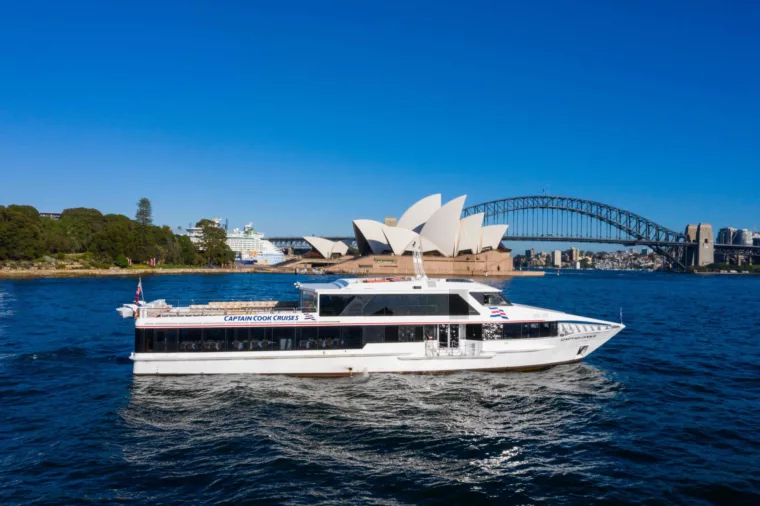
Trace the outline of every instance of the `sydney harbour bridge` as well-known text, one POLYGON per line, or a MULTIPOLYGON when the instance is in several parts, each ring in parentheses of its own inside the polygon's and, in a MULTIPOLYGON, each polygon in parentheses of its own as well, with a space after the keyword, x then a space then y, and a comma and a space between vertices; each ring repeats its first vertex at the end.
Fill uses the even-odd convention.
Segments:
MULTIPOLYGON (((642 216, 607 204, 578 198, 543 195, 500 199, 467 207, 462 211, 462 217, 480 213, 484 214, 484 225, 503 224, 510 225, 503 240, 509 244, 513 241, 618 244, 622 246, 638 246, 647 247, 660 256, 673 270, 682 271, 694 264, 698 248, 710 248, 716 255, 737 256, 760 256, 760 246, 725 244, 713 244, 712 235, 708 243, 698 244, 695 237, 690 237, 685 233, 672 230, 642 216)), ((270 241, 280 247, 309 248, 308 244, 300 237, 271 237, 270 241)), ((345 241, 350 244, 354 241, 354 237, 328 237, 328 239, 345 241)))

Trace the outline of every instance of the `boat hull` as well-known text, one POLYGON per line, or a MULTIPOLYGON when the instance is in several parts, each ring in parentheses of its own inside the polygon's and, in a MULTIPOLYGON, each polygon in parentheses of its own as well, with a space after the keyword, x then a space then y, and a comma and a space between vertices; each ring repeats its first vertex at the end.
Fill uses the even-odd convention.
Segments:
POLYGON ((249 374, 327 377, 349 376, 364 373, 448 373, 460 371, 501 371, 538 369, 582 360, 619 332, 622 326, 606 330, 579 333, 548 338, 512 339, 462 342, 462 347, 457 349, 430 349, 425 342, 368 344, 361 350, 304 350, 256 352, 138 353, 132 353, 135 375, 249 374), (478 345, 466 348, 467 343, 478 345), (478 351, 467 352, 474 348, 478 351))

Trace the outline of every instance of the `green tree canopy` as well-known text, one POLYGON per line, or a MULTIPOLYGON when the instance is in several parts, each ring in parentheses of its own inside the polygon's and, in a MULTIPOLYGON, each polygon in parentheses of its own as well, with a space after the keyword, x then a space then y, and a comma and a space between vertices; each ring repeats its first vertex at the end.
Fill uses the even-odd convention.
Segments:
POLYGON ((203 255, 209 265, 220 265, 233 262, 235 257, 234 253, 229 247, 226 242, 226 231, 211 220, 203 219, 196 223, 196 227, 201 228, 201 234, 200 249, 203 253, 203 255))
POLYGON ((152 212, 152 207, 151 203, 149 199, 144 197, 139 200, 136 215, 136 221, 140 224, 145 226, 152 225, 153 221, 152 212))

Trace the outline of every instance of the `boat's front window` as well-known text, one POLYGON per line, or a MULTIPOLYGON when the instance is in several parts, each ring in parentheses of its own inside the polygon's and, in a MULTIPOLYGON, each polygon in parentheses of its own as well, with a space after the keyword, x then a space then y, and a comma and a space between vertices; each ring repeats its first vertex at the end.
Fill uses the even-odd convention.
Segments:
POLYGON ((301 296, 300 307, 303 312, 316 312, 317 308, 317 297, 315 292, 305 290, 301 292, 301 296))
POLYGON ((512 305, 511 302, 504 298, 501 294, 497 293, 489 292, 471 292, 470 294, 481 304, 485 306, 507 306, 512 305))

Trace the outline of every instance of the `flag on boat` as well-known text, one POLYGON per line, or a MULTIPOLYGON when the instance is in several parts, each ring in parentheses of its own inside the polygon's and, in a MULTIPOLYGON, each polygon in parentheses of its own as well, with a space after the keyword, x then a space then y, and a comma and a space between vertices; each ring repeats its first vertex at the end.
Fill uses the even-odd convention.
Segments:
POLYGON ((135 304, 139 306, 139 299, 142 294, 143 296, 143 292, 141 282, 141 278, 140 276, 138 283, 136 291, 135 300, 135 304))
POLYGON ((509 319, 504 310, 498 307, 489 307, 490 313, 490 317, 493 318, 505 319, 509 319))

